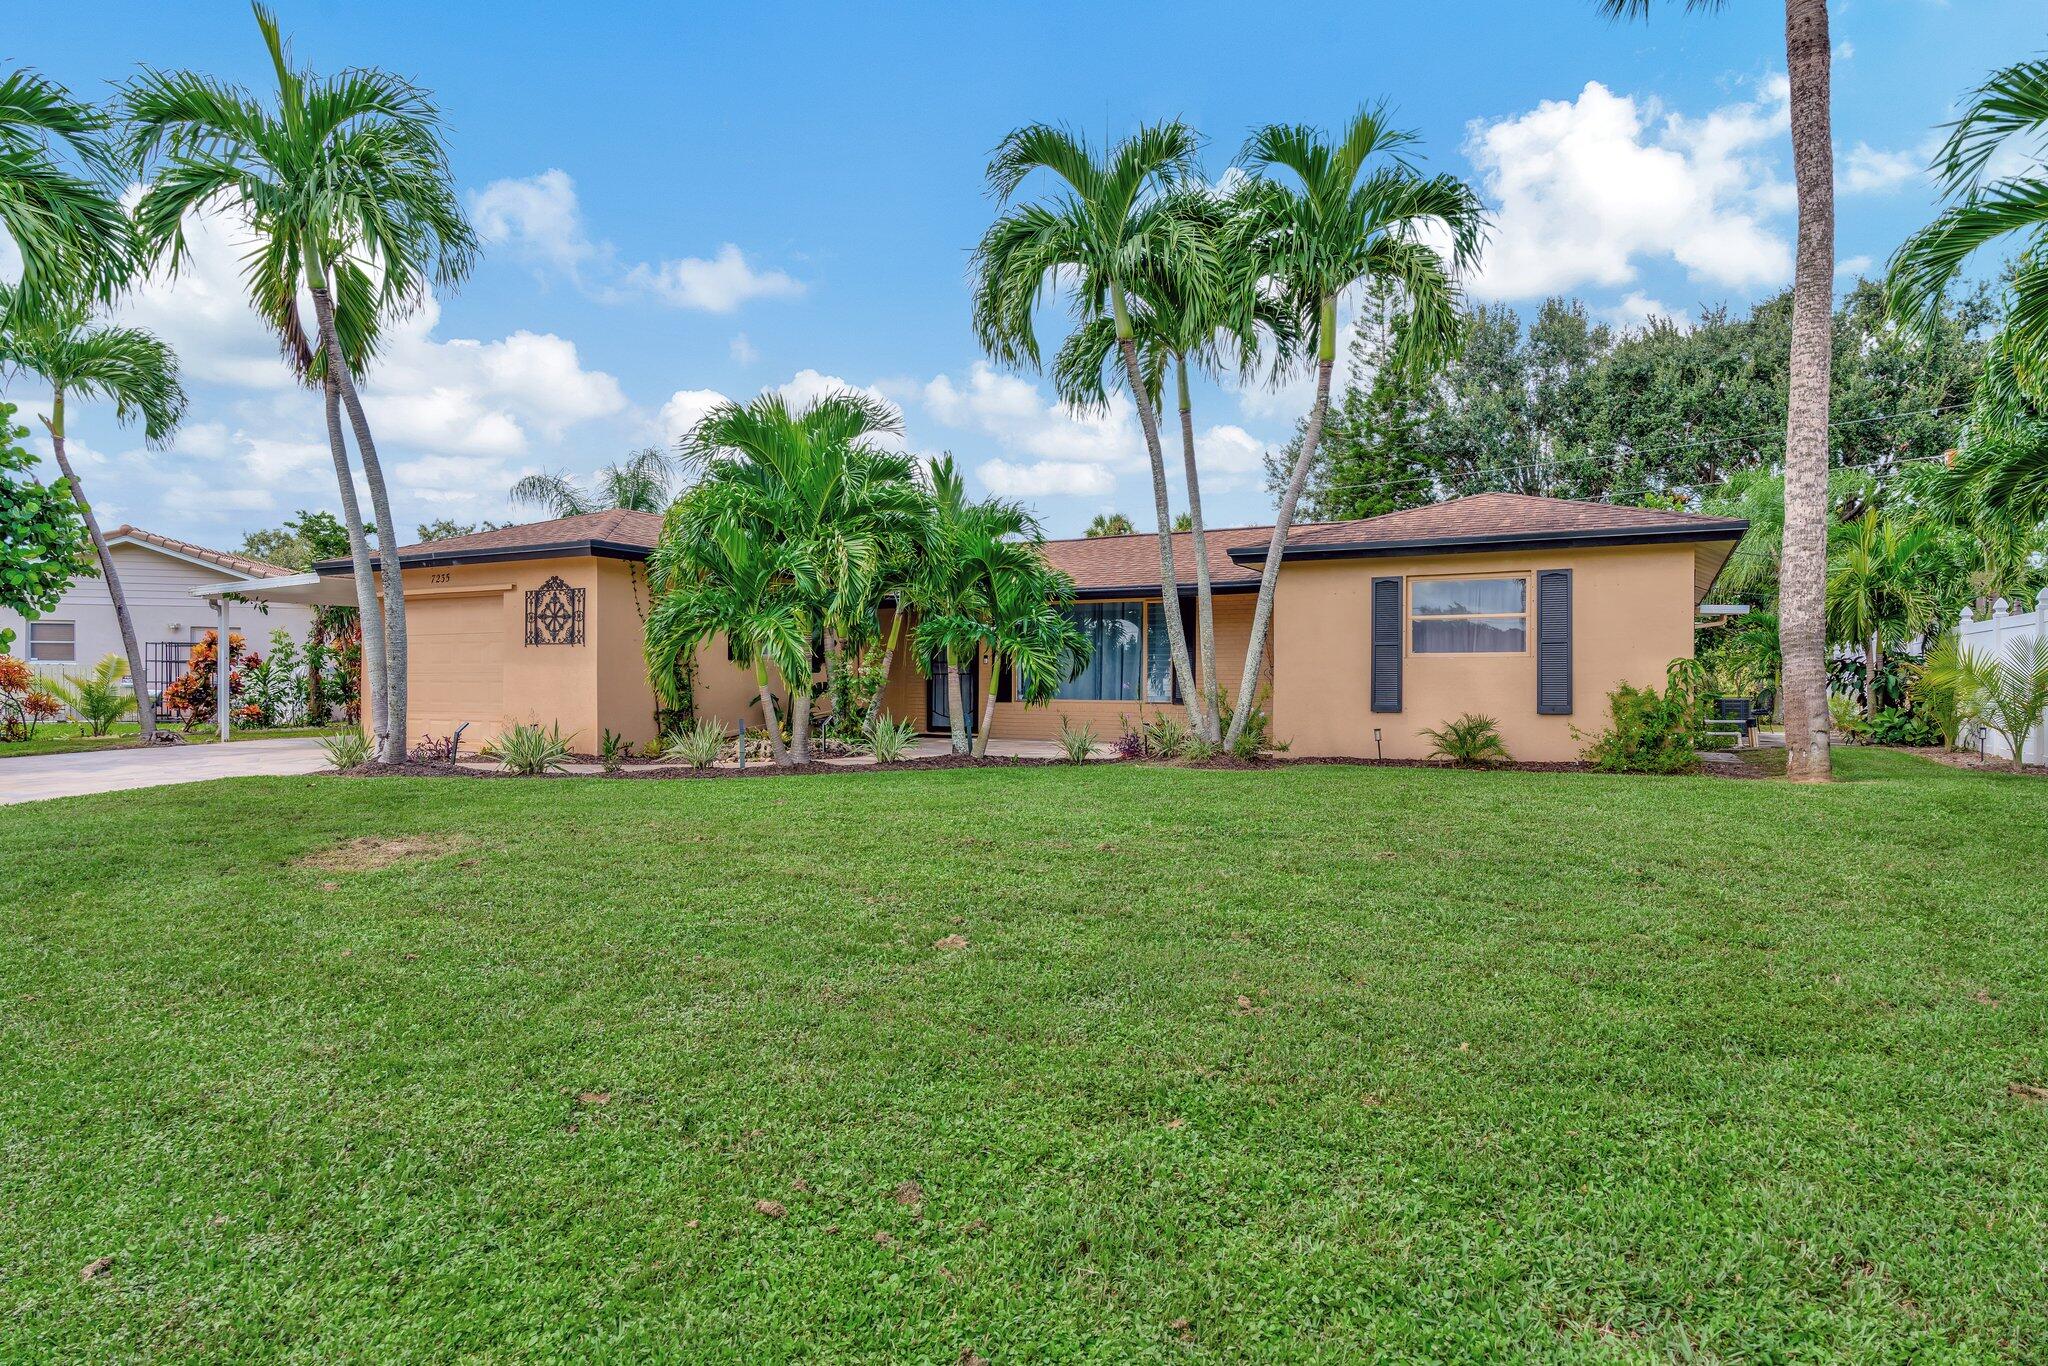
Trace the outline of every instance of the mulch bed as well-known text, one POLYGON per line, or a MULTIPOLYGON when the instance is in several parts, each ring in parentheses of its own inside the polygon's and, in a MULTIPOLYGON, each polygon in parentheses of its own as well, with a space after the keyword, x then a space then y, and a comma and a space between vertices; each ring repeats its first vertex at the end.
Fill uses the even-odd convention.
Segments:
MULTIPOLYGON (((651 767, 645 763, 627 763, 615 774, 548 773, 548 779, 595 777, 637 780, 700 780, 841 774, 877 771, 923 771, 980 768, 1026 768, 1072 766, 1062 757, 972 756, 941 755, 884 765, 852 765, 825 763, 779 767, 769 761, 751 762, 745 770, 730 768, 651 767)), ((1353 758, 1341 756, 1267 757, 1249 760, 1227 755, 1204 760, 1170 762, 1141 760, 1093 759, 1088 763, 1146 763, 1203 771, 1276 771, 1305 766, 1453 769, 1459 767, 1442 760, 1353 758)), ((436 764, 407 763, 370 763, 347 772, 351 777, 513 778, 523 775, 436 764)), ((1580 761, 1497 763, 1468 771, 1563 773, 1595 771, 1580 761)), ((1729 772, 1722 776, 1739 777, 1767 776, 1751 772, 1729 772)))
MULTIPOLYGON (((1930 747, 1888 745, 1881 748, 1914 755, 1953 767, 1970 770, 2003 773, 2015 772, 2009 759, 2001 756, 1981 756, 1971 751, 1950 751, 1938 746, 1930 747)), ((2029 763, 2018 771, 2031 776, 2048 776, 2048 766, 2029 763)))

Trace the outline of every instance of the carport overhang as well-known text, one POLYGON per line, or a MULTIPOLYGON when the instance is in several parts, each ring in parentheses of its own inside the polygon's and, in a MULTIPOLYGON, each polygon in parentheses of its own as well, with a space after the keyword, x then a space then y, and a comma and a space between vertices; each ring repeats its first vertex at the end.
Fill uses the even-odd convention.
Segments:
MULTIPOLYGON (((190 589, 192 597, 212 600, 216 609, 217 640, 223 647, 230 637, 231 604, 236 600, 267 603, 273 602, 312 606, 356 606, 355 585, 351 575, 327 575, 311 572, 292 575, 225 582, 190 589)), ((228 740, 231 726, 230 670, 216 668, 216 722, 222 742, 228 740)))

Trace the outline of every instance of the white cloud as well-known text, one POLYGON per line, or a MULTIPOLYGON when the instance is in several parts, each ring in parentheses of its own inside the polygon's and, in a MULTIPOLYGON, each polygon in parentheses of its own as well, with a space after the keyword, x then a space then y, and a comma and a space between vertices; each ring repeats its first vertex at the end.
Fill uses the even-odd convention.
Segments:
POLYGON ((1841 192, 1848 194, 1889 192, 1921 174, 1926 158, 1916 151, 1887 151, 1874 148, 1859 140, 1843 157, 1837 175, 1837 185, 1841 192))
POLYGON ((1615 93, 1592 81, 1571 101, 1546 101, 1524 114, 1472 125, 1466 148, 1496 209, 1490 242, 1471 283, 1474 294, 1495 299, 1529 298, 1591 285, 1626 286, 1637 280, 1639 259, 1672 258, 1698 280, 1729 287, 1762 287, 1790 277, 1791 255, 1785 235, 1766 221, 1784 210, 1787 188, 1774 176, 1766 145, 1782 141, 1787 125, 1786 85, 1781 76, 1765 83, 1754 100, 1723 106, 1696 120, 1664 111, 1658 102, 1615 93))
POLYGON ((476 230, 484 243, 503 246, 573 275, 599 251, 587 235, 572 178, 559 169, 551 169, 528 179, 500 179, 469 195, 470 212, 476 230))
POLYGON ((749 365, 760 359, 760 351, 750 340, 745 332, 736 335, 729 344, 729 354, 734 361, 743 365, 749 365))
POLYGON ((1618 303, 1600 311, 1601 316, 1610 323, 1627 330, 1639 330, 1646 327, 1654 320, 1665 320, 1685 327, 1689 320, 1685 310, 1671 307, 1639 290, 1628 292, 1618 303))
POLYGON ((984 486, 997 495, 1013 498, 1053 496, 1085 496, 1107 494, 1115 487, 1115 477, 1101 464, 1064 462, 1044 460, 1022 465, 999 459, 992 459, 977 465, 976 472, 984 486))
POLYGON ((1874 264, 1873 256, 1861 254, 1841 259, 1837 264, 1834 278, 1852 281, 1870 271, 1874 264))
POLYGON ((710 389, 676 390, 661 408, 657 419, 664 442, 672 444, 689 431, 716 406, 726 401, 725 395, 710 389))
POLYGON ((627 284, 673 306, 723 314, 754 298, 793 298, 805 292, 802 284, 780 270, 755 270, 736 244, 727 242, 712 259, 690 258, 666 260, 656 265, 637 264, 626 273, 627 284))

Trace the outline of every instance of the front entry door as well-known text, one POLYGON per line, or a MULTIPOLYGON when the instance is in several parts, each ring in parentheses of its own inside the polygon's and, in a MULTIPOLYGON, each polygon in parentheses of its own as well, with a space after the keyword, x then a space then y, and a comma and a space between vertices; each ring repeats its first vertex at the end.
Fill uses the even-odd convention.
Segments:
MULTIPOLYGON (((940 656, 932 660, 927 679, 927 730, 933 733, 949 733, 950 725, 948 684, 944 657, 940 656)), ((972 736, 980 708, 978 704, 978 661, 963 667, 961 683, 965 715, 964 719, 966 732, 972 736)))

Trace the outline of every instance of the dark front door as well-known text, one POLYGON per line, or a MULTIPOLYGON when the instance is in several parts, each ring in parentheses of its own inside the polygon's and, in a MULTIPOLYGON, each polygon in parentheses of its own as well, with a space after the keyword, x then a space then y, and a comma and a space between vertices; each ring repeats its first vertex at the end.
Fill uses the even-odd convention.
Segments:
MULTIPOLYGON (((927 678, 927 730, 934 733, 949 733, 950 728, 948 678, 944 659, 942 655, 932 661, 927 678)), ((978 713, 978 660, 976 664, 963 665, 961 684, 965 713, 964 721, 966 733, 973 734, 978 713)))

